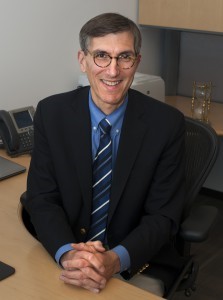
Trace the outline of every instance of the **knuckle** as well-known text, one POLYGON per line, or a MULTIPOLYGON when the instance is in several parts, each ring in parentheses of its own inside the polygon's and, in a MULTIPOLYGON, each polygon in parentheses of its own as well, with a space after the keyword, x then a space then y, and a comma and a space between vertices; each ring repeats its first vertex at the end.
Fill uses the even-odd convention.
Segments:
POLYGON ((84 275, 85 273, 88 277, 89 276, 91 272, 91 268, 87 267, 85 267, 84 269, 83 267, 84 275))
POLYGON ((79 260, 77 263, 77 268, 81 269, 82 268, 85 266, 85 261, 83 260, 79 260))
POLYGON ((90 252, 88 254, 88 260, 91 261, 93 259, 94 255, 90 252))
POLYGON ((86 275, 82 272, 81 271, 79 278, 80 280, 84 281, 86 279, 86 275))
POLYGON ((83 287, 83 285, 81 281, 80 280, 76 280, 75 283, 76 286, 83 287))
POLYGON ((85 286, 89 285, 89 279, 85 278, 82 280, 82 284, 85 286))

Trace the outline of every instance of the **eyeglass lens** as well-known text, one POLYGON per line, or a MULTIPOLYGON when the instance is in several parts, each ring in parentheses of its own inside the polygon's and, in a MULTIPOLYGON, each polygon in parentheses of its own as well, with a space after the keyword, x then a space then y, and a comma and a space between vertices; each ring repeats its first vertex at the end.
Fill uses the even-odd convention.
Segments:
POLYGON ((128 69, 132 67, 134 65, 136 58, 129 55, 121 55, 117 57, 111 57, 107 54, 103 54, 97 53, 93 55, 94 61, 96 65, 103 68, 108 67, 111 63, 112 59, 116 59, 117 61, 118 66, 124 69, 128 69))

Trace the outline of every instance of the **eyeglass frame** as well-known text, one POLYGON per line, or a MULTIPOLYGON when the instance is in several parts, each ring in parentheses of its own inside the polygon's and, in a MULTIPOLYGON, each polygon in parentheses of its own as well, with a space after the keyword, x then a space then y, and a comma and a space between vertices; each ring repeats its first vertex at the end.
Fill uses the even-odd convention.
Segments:
POLYGON ((119 58, 120 60, 121 53, 119 56, 115 57, 110 56, 106 51, 99 51, 95 53, 91 53, 88 49, 86 49, 82 51, 86 52, 84 53, 88 52, 93 58, 93 60, 95 64, 96 65, 101 68, 105 68, 109 66, 111 64, 112 60, 112 59, 116 59, 117 63, 118 66, 122 69, 127 70, 132 68, 135 64, 135 63, 139 57, 139 55, 136 55, 131 59, 133 63, 131 66, 132 67, 124 68, 120 67, 118 63, 119 58), (110 59, 110 63, 109 61, 108 65, 104 66, 99 66, 95 61, 96 55, 100 53, 103 53, 107 55, 110 59))

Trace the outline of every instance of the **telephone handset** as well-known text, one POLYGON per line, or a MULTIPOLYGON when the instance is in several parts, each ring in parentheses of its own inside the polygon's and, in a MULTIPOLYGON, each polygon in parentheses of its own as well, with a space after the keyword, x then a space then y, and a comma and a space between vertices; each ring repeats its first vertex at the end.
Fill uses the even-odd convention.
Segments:
POLYGON ((6 149, 7 153, 11 156, 17 156, 21 154, 27 153, 31 153, 33 148, 33 119, 35 111, 33 107, 29 106, 30 107, 26 107, 9 111, 0 110, 0 136, 6 149))

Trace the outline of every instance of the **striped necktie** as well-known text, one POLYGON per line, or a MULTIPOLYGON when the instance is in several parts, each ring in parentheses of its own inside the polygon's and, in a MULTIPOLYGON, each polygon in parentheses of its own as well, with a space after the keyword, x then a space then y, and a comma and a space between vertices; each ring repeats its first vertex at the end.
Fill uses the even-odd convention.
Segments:
POLYGON ((93 199, 92 203, 91 224, 90 230, 88 234, 88 240, 99 240, 104 242, 105 238, 105 234, 107 222, 108 210, 110 199, 110 193, 112 174, 112 149, 110 133, 111 127, 109 121, 105 118, 99 123, 100 131, 100 141, 98 150, 93 163, 93 199))

